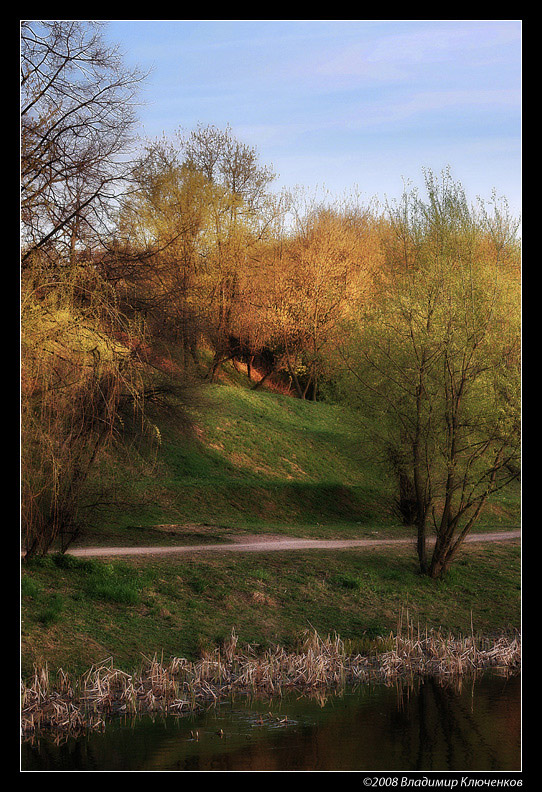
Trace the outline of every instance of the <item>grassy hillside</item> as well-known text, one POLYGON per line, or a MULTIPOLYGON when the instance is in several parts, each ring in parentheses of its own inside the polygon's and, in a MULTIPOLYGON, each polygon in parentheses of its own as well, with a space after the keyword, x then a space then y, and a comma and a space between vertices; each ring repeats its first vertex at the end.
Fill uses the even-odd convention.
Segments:
MULTIPOLYGON (((331 538, 397 535, 405 533, 393 510, 394 491, 370 444, 371 428, 360 414, 337 405, 307 402, 268 390, 251 390, 246 379, 227 366, 222 383, 206 385, 198 395, 198 404, 189 407, 194 429, 189 432, 174 399, 166 411, 149 408, 149 415, 158 427, 162 442, 155 455, 135 459, 130 466, 110 458, 104 464, 101 477, 115 487, 103 497, 106 504, 78 543, 140 544, 181 542, 227 541, 229 534, 247 531, 331 538)), ((487 508, 478 529, 519 525, 519 487, 500 495, 487 508)))

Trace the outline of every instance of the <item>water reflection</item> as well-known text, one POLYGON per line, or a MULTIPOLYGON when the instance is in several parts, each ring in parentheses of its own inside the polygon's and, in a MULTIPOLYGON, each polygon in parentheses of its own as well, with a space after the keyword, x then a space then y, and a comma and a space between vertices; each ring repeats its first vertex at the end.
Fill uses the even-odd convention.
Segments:
POLYGON ((478 680, 467 680, 458 688, 443 685, 433 678, 411 686, 365 685, 356 690, 347 690, 340 695, 313 697, 286 696, 279 700, 236 698, 200 714, 181 717, 141 717, 130 722, 115 721, 105 731, 68 739, 36 738, 22 745, 22 770, 180 770, 185 771, 274 770, 520 770, 520 679, 486 675, 478 680))

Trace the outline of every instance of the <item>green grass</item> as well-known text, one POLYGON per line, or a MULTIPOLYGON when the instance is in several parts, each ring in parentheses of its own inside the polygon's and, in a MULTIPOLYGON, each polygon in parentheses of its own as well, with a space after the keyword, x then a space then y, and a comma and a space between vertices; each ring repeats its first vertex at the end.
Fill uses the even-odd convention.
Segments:
MULTIPOLYGON (((409 535, 409 530, 400 525, 393 508, 394 487, 379 464, 370 443, 371 428, 358 413, 333 404, 308 402, 264 390, 253 391, 231 368, 230 376, 238 381, 204 386, 199 405, 191 410, 195 430, 188 435, 174 399, 168 412, 154 413, 150 405, 150 417, 159 426, 162 442, 153 464, 142 460, 132 467, 110 458, 103 462, 100 484, 114 486, 115 492, 77 543, 82 544, 188 544, 227 541, 233 533, 274 533, 333 538, 409 535)), ((511 487, 490 503, 476 530, 485 530, 519 524, 519 487, 511 487)))
MULTIPOLYGON (((422 625, 458 632, 470 631, 472 616, 476 630, 487 633, 520 627, 519 543, 467 545, 442 583, 420 576, 412 547, 355 550, 165 558, 145 557, 108 562, 54 555, 22 567, 22 671, 29 674, 35 661, 81 671, 109 656, 128 671, 138 665, 143 654, 183 655, 193 659, 222 641, 235 629, 241 641, 266 646, 275 642, 293 649, 308 628, 340 636, 359 650, 376 637, 394 631, 403 608, 422 625)), ((174 399, 168 411, 152 414, 164 440, 154 460, 133 453, 132 460, 110 456, 103 459, 95 487, 105 505, 77 543, 91 545, 199 544, 225 542, 242 532, 332 538, 412 536, 412 530, 399 524, 393 510, 393 492, 373 454, 368 438, 372 431, 355 412, 330 404, 305 402, 263 390, 254 391, 239 381, 205 387, 201 404, 191 407, 195 430, 188 435, 174 399)), ((490 503, 476 531, 519 526, 519 487, 512 487, 490 503)))
POLYGON ((395 631, 402 610, 422 628, 441 628, 456 634, 470 632, 472 615, 475 631, 488 634, 520 627, 519 543, 466 545, 447 578, 439 583, 419 575, 412 548, 260 554, 241 556, 203 556, 196 558, 143 558, 112 562, 75 560, 67 564, 50 557, 22 569, 22 673, 31 673, 33 662, 49 662, 49 666, 81 671, 111 655, 117 665, 128 670, 138 667, 144 655, 184 656, 193 659, 225 640, 235 628, 242 643, 258 644, 262 649, 277 642, 291 649, 299 645, 305 630, 314 628, 323 635, 338 633, 354 651, 360 651, 369 641, 395 631), (57 609, 52 619, 42 617, 55 599, 57 609))

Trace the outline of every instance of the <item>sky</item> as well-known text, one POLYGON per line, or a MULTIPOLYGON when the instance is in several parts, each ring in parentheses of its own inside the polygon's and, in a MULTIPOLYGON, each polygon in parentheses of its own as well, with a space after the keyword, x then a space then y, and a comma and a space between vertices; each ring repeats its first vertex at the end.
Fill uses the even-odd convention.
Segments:
POLYGON ((150 70, 141 94, 140 133, 144 138, 173 137, 180 128, 188 132, 199 124, 231 129, 236 138, 258 150, 260 164, 271 165, 277 174, 276 189, 300 186, 310 191, 326 191, 338 197, 356 193, 363 199, 398 200, 406 182, 422 188, 425 167, 438 173, 448 166, 454 179, 461 182, 469 200, 489 199, 493 190, 506 198, 514 216, 521 214, 521 20, 106 20, 106 39, 118 45, 127 66, 150 70))

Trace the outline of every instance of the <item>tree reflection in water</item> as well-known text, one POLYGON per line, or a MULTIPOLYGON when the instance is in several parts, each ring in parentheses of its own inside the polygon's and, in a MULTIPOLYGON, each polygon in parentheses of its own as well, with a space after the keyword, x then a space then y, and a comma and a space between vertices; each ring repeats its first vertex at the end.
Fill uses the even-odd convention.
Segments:
POLYGON ((129 722, 112 722, 102 734, 94 733, 62 740, 46 737, 25 742, 22 747, 22 770, 180 770, 184 771, 231 770, 419 770, 520 770, 520 676, 506 678, 486 674, 454 686, 429 678, 410 685, 366 685, 334 695, 304 696, 288 695, 279 700, 237 698, 200 714, 181 717, 141 717, 129 722), (197 729, 200 735, 197 741, 189 736, 197 729))

